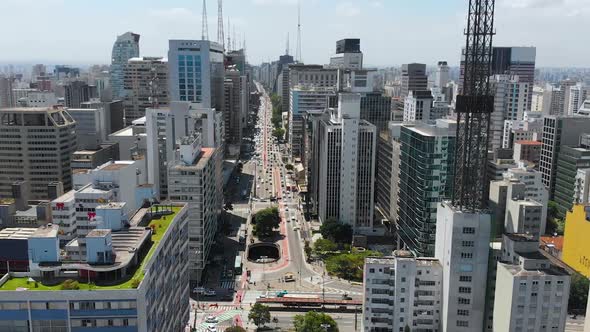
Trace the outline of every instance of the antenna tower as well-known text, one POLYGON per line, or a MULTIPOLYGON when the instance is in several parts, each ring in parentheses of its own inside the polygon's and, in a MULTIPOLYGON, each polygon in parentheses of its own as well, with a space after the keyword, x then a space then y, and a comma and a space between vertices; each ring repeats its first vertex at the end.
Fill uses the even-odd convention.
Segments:
POLYGON ((202 20, 202 40, 209 40, 208 29, 207 15, 206 4, 206 0, 203 0, 202 20))
POLYGON ((488 188, 486 176, 487 154, 489 138, 491 113, 493 109, 494 98, 489 88, 489 77, 491 73, 492 49, 492 41, 494 33, 494 18, 495 0, 469 0, 469 8, 467 22, 467 26, 465 30, 466 42, 463 54, 465 62, 464 70, 463 93, 457 97, 456 109, 457 115, 457 124, 454 173, 454 185, 452 199, 452 204, 461 211, 472 211, 486 209, 486 188, 488 188))
POLYGON ((301 47, 301 6, 299 1, 298 4, 298 23, 297 28, 298 32, 297 39, 296 61, 297 62, 302 62, 301 47))
POLYGON ((228 30, 227 37, 227 50, 230 51, 231 51, 232 47, 231 46, 231 30, 230 19, 228 16, 228 21, 227 32, 228 30))
POLYGON ((287 33, 286 46, 285 55, 289 55, 289 33, 287 33))
POLYGON ((217 38, 217 42, 222 45, 225 50, 224 30, 223 21, 223 2, 222 0, 218 0, 218 17, 217 38))

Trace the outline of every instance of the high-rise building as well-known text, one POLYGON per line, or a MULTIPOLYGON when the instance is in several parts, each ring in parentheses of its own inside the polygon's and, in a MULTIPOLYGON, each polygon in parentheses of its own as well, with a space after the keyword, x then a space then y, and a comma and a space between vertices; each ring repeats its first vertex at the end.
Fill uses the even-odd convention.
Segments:
POLYGON ((98 148, 102 142, 106 142, 108 122, 104 108, 100 107, 101 108, 71 108, 67 110, 76 123, 77 147, 79 149, 86 149, 93 150, 98 148))
POLYGON ((9 77, 6 77, 0 76, 0 108, 6 108, 15 106, 13 103, 13 82, 12 84, 13 79, 9 77))
POLYGON ((447 83, 450 81, 449 76, 449 69, 448 65, 446 61, 439 61, 437 65, 437 69, 435 78, 433 86, 436 88, 442 89, 446 87, 447 83))
POLYGON ((513 332, 523 330, 540 331, 545 330, 564 331, 566 322, 570 283, 570 275, 563 269, 554 265, 538 251, 538 240, 525 234, 504 234, 502 248, 502 258, 497 267, 493 317, 493 330, 513 332))
POLYGON ((587 240, 590 235, 590 224, 588 221, 590 217, 590 206, 586 204, 576 204, 567 214, 565 220, 565 226, 562 258, 564 262, 586 278, 590 278, 590 267, 588 255, 590 248, 590 242, 587 240))
POLYGON ((402 126, 400 139, 401 143, 401 158, 399 180, 398 218, 397 222, 399 235, 403 246, 421 256, 430 257, 434 255, 436 226, 436 212, 438 204, 444 199, 450 197, 453 189, 453 171, 456 128, 456 122, 448 120, 438 120, 436 125, 417 124, 416 126, 402 126))
POLYGON ((518 76, 498 75, 494 75, 490 80, 490 85, 494 95, 494 109, 491 116, 490 131, 490 147, 492 151, 502 147, 502 143, 504 128, 504 124, 505 120, 512 120, 516 121, 523 120, 525 113, 530 107, 529 101, 531 86, 525 82, 521 82, 518 76))
POLYGON ((543 102, 544 90, 542 87, 534 86, 533 89, 532 94, 531 107, 531 111, 534 112, 543 112, 543 102))
POLYGON ((543 120, 542 113, 538 112, 526 112, 523 120, 504 120, 504 127, 502 137, 502 148, 507 149, 512 149, 515 141, 541 141, 541 136, 543 128, 543 120))
POLYGON ((533 165, 538 165, 540 161, 540 156, 542 145, 541 141, 529 140, 522 140, 514 142, 513 151, 513 158, 515 162, 525 162, 535 164, 533 165))
POLYGON ((571 210, 574 201, 575 191, 573 184, 575 182, 578 170, 590 168, 590 148, 577 145, 579 146, 562 146, 557 158, 557 164, 555 170, 555 180, 553 200, 557 205, 558 213, 560 217, 565 217, 567 211, 571 210))
MULTIPOLYGON (((237 69, 227 69, 225 74, 224 93, 224 106, 223 110, 225 131, 225 140, 228 146, 238 146, 238 152, 242 137, 242 128, 243 130, 242 118, 240 73, 237 69)), ((230 152, 231 155, 236 154, 230 152)))
POLYGON ((418 90, 414 91, 410 91, 404 101, 403 122, 418 122, 431 123, 448 115, 448 105, 445 103, 434 102, 434 98, 430 90, 418 90))
POLYGON ((360 94, 348 93, 340 93, 338 103, 338 109, 333 111, 330 117, 321 119, 317 128, 318 132, 313 134, 314 138, 318 142, 313 142, 312 162, 313 166, 310 172, 311 182, 317 184, 317 195, 312 196, 313 203, 316 209, 321 223, 333 218, 342 223, 351 225, 355 233, 360 234, 373 233, 373 223, 376 141, 376 127, 364 120, 360 120, 360 94))
MULTIPOLYGON (((96 218, 102 224, 102 228, 94 230, 85 236, 60 247, 58 236, 62 229, 56 224, 43 226, 26 235, 25 245, 28 249, 29 273, 10 273, 10 277, 2 278, 0 282, 0 296, 3 302, 12 304, 0 307, 0 315, 11 319, 1 321, 1 331, 65 331, 107 329, 125 331, 182 331, 189 320, 190 303, 189 305, 190 286, 188 276, 188 207, 173 202, 164 206, 152 206, 137 218, 138 223, 129 225, 129 221, 117 214, 120 203, 106 203, 95 208, 96 218), (51 271, 46 271, 46 266, 51 266, 51 271)), ((61 204, 56 210, 72 213, 78 206, 61 204)))
POLYGON ((568 108, 565 113, 567 115, 575 115, 582 106, 588 95, 590 88, 586 87, 583 83, 578 83, 575 85, 569 87, 568 100, 568 104, 563 106, 568 108))
POLYGON ((180 148, 176 152, 179 156, 168 168, 168 185, 169 199, 173 201, 186 202, 188 206, 188 231, 189 235, 188 252, 188 262, 190 278, 200 284, 203 270, 206 264, 217 230, 218 221, 221 214, 222 200, 222 190, 221 165, 223 151, 216 147, 202 148, 200 133, 192 136, 187 136, 180 139, 180 148))
POLYGON ((367 258, 364 267, 364 286, 362 331, 404 331, 410 326, 417 331, 438 331, 440 322, 442 294, 441 290, 442 274, 442 267, 439 261, 433 258, 416 258, 410 251, 396 250, 391 257, 373 258, 367 258))
POLYGON ((410 91, 422 91, 427 90, 428 81, 428 77, 426 73, 426 64, 412 63, 410 64, 403 64, 402 69, 401 84, 402 82, 401 91, 401 97, 404 98, 408 96, 410 91))
POLYGON ((214 42, 203 40, 169 40, 168 60, 169 68, 168 76, 169 92, 169 97, 171 101, 187 101, 198 104, 202 108, 213 108, 217 111, 223 111, 224 97, 224 78, 225 70, 224 65, 223 46, 214 42))
POLYGON ((29 181, 31 199, 44 199, 48 198, 47 187, 50 182, 61 181, 65 190, 72 190, 71 155, 76 149, 76 122, 67 112, 61 109, 35 108, 9 108, 0 110, 0 130, 5 136, 0 143, 0 156, 2 175, 0 179, 0 196, 11 197, 11 186, 14 181, 29 181))
POLYGON ((543 114, 546 115, 554 115, 552 116, 564 115, 564 92, 561 87, 557 87, 547 84, 543 91, 543 114))
MULTIPOLYGON (((289 90, 298 86, 304 86, 322 88, 328 88, 337 89, 339 85, 338 69, 334 68, 324 68, 323 66, 319 65, 289 64, 288 69, 288 86, 289 90)), ((290 91, 286 90, 284 84, 283 86, 282 112, 290 112, 290 91)))
POLYGON ((580 135, 587 132, 590 127, 590 118, 578 116, 546 116, 544 119, 544 125, 542 135, 542 147, 539 168, 543 176, 543 183, 549 190, 549 195, 550 199, 554 199, 556 176, 557 161, 562 147, 567 146, 577 146, 580 141, 580 135))
POLYGON ((336 42, 336 54, 330 58, 330 67, 353 70, 362 69, 363 67, 363 54, 360 49, 360 39, 343 39, 336 42))
POLYGON ((127 63, 123 67, 123 82, 124 98, 123 102, 124 108, 125 125, 130 125, 132 121, 145 116, 145 108, 164 106, 168 105, 169 100, 168 95, 168 83, 167 79, 168 73, 168 65, 167 60, 161 57, 140 57, 129 59, 127 63))
POLYGON ((64 97, 65 101, 65 106, 69 108, 80 108, 82 103, 90 101, 92 98, 96 98, 98 97, 96 86, 90 85, 83 81, 76 80, 67 83, 64 87, 65 89, 65 93, 64 97))
POLYGON ((127 32, 117 37, 112 49, 112 54, 110 72, 110 82, 113 99, 120 99, 124 98, 124 67, 126 66, 129 59, 139 57, 139 45, 140 35, 131 32, 127 32))
POLYGON ((290 89, 289 117, 288 134, 289 145, 291 148, 291 155, 295 158, 305 158, 304 153, 305 149, 303 136, 304 128, 304 123, 303 116, 304 112, 310 111, 325 110, 328 106, 328 98, 337 96, 336 92, 334 88, 329 88, 296 86, 290 89))
MULTIPOLYGON (((375 190, 375 200, 376 208, 383 216, 389 220, 392 226, 397 222, 398 218, 399 177, 400 171, 401 143, 400 141, 401 123, 390 123, 389 127, 387 131, 380 131, 377 144, 377 162, 375 190)), ((390 227, 392 232, 393 227, 390 227)))
POLYGON ((391 112, 392 102, 391 98, 383 95, 383 94, 375 92, 370 92, 362 95, 361 100, 361 118, 376 126, 378 133, 388 130, 388 124, 392 116, 391 112))

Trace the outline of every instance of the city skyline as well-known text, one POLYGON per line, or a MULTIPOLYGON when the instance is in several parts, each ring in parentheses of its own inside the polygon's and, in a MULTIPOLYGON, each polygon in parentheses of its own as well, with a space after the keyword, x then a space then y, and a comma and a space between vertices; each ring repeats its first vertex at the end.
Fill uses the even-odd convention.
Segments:
MULTIPOLYGON (((50 0, 41 2, 32 0, 7 0, 0 4, 0 13, 5 13, 1 24, 6 32, 18 27, 18 34, 7 34, 3 40, 6 51, 0 55, 0 63, 33 63, 110 64, 110 53, 113 41, 127 30, 141 35, 140 52, 141 56, 165 56, 169 39, 201 39, 201 1, 176 0, 163 5, 154 0, 117 3, 113 0, 80 4, 70 0, 50 0), (22 24, 20 16, 5 14, 29 11, 29 24, 22 24), (68 17, 45 25, 46 17, 68 17), (32 4, 38 9, 33 12, 29 10, 32 4)), ((366 65, 380 67, 395 66, 410 62, 419 62, 431 65, 442 59, 448 61, 450 66, 457 66, 464 37, 461 33, 466 15, 464 1, 452 0, 442 5, 439 1, 429 0, 418 3, 407 1, 373 1, 301 0, 302 24, 302 58, 305 63, 327 63, 329 55, 334 54, 333 41, 344 38, 360 38, 366 65), (428 22, 436 22, 438 28, 433 30, 428 22), (388 33, 374 33, 381 29, 388 33)), ((537 46, 537 67, 590 67, 583 43, 576 42, 576 34, 569 33, 590 17, 590 0, 521 0, 517 1, 499 0, 496 6, 497 18, 497 33, 493 44, 499 46, 537 46), (568 54, 569 63, 563 63, 563 54, 568 54)), ((272 61, 285 52, 287 33, 290 37, 290 54, 295 55, 297 32, 297 0, 225 0, 224 5, 224 25, 226 31, 228 17, 235 28, 237 43, 240 47, 245 35, 248 57, 253 64, 272 61)), ((209 38, 215 40, 217 20, 217 1, 207 0, 209 38)))

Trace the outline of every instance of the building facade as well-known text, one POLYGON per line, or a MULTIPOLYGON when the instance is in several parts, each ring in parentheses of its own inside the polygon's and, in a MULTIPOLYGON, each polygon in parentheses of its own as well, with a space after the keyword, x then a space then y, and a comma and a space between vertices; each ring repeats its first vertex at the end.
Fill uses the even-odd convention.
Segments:
POLYGON ((166 59, 161 57, 135 57, 130 59, 123 67, 123 88, 125 97, 123 102, 124 108, 124 115, 125 125, 131 125, 132 121, 145 116, 145 108, 164 106, 169 104, 168 91, 168 83, 167 79, 168 73, 168 64, 166 59))
POLYGON ((118 36, 114 44, 112 49, 110 73, 110 82, 113 99, 120 99, 124 98, 124 69, 129 59, 139 57, 139 45, 140 35, 131 32, 127 32, 122 35, 118 36))

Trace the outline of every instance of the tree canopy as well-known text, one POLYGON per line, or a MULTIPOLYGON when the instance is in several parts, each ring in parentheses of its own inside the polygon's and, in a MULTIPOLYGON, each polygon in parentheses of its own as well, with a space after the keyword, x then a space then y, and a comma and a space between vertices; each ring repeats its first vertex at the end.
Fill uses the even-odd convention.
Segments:
POLYGON ((296 331, 315 332, 338 332, 339 330, 337 324, 333 318, 327 314, 323 313, 319 313, 314 311, 310 311, 303 315, 295 315, 293 319, 293 324, 296 331))
POLYGON ((259 327, 264 325, 270 322, 271 321, 271 317, 269 307, 259 303, 255 303, 252 307, 248 315, 248 319, 253 321, 255 325, 259 327))
POLYGON ((223 331, 228 332, 246 332, 246 331, 243 327, 237 326, 232 326, 227 328, 223 331))
POLYGON ((275 207, 271 207, 258 211, 253 217, 254 228, 253 232, 258 236, 270 236, 275 228, 279 227, 280 223, 280 218, 278 209, 275 207))
POLYGON ((330 275, 334 275, 340 278, 353 281, 363 281, 363 270, 365 259, 370 256, 373 257, 378 257, 383 255, 378 252, 366 250, 364 251, 358 251, 354 249, 349 253, 344 253, 329 257, 330 258, 325 259, 326 269, 330 275))
POLYGON ((578 273, 574 273, 571 277, 571 281, 569 298, 568 303, 568 311, 572 313, 576 313, 581 314, 585 313, 588 299, 589 284, 590 280, 578 273))
POLYGON ((340 223, 334 219, 329 219, 320 226, 320 232, 324 239, 329 239, 337 243, 346 243, 351 244, 352 240, 353 231, 350 225, 340 223))

